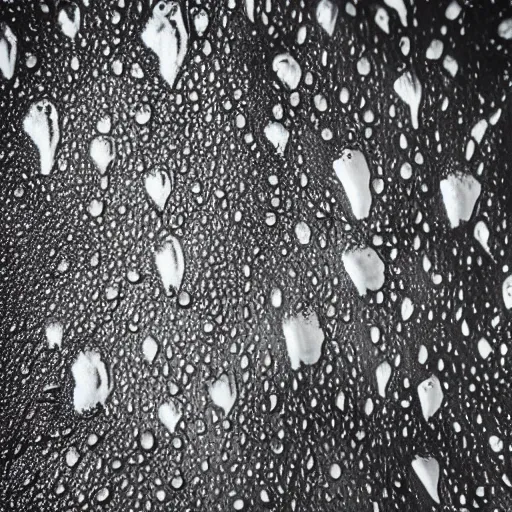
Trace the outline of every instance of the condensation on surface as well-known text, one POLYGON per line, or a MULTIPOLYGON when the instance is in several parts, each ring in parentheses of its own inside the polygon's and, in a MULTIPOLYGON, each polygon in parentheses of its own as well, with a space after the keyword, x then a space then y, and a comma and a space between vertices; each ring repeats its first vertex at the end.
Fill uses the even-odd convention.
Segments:
POLYGON ((28 512, 99 511, 122 512, 250 511, 311 512, 512 511, 511 358, 512 354, 511 143, 512 10, 505 2, 454 0, 28 0, 0 2, 0 43, 1 299, 0 509, 28 512))

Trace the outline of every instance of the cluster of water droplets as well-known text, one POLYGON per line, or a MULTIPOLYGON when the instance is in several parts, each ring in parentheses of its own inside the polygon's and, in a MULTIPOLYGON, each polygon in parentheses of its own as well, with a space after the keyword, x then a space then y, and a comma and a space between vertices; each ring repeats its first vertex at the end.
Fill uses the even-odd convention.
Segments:
POLYGON ((495 5, 399 0, 363 1, 191 0, 58 0, 50 2, 6 2, 0 6, 0 107, 3 119, 0 156, 4 184, 0 194, 4 236, 0 271, 5 310, 2 320, 2 421, 0 427, 0 501, 15 510, 369 510, 506 510, 512 507, 509 342, 512 330, 512 252, 509 248, 509 113, 511 14, 495 5))

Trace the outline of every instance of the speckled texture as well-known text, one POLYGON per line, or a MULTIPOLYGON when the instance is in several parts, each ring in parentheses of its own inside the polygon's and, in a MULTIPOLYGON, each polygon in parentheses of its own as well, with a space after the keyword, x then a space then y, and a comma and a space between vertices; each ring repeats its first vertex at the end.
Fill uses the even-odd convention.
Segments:
POLYGON ((511 418, 512 254, 509 241, 512 199, 511 91, 512 9, 503 2, 400 0, 373 1, 201 0, 151 2, 147 0, 2 1, 0 5, 0 505, 1 511, 246 511, 351 512, 512 510, 511 418))

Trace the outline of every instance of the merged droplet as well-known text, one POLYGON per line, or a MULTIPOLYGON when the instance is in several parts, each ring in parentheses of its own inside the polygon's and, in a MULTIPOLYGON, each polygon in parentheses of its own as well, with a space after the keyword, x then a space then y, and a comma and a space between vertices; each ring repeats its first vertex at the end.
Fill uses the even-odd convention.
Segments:
POLYGON ((264 133, 266 137, 271 143, 279 154, 284 156, 284 154, 287 144, 288 144, 289 134, 288 130, 279 122, 271 122, 264 128, 264 133))
POLYGON ((434 457, 425 458, 417 456, 412 462, 412 467, 423 485, 431 497, 436 503, 440 503, 439 492, 438 494, 439 472, 439 463, 434 457))
POLYGON ((385 277, 384 276, 385 266, 375 250, 370 247, 347 250, 343 254, 342 259, 345 269, 356 287, 359 294, 362 296, 366 294, 368 290, 373 291, 377 291, 383 286, 385 277))
POLYGON ((415 74, 409 71, 407 71, 400 76, 394 83, 394 89, 398 96, 409 106, 411 118, 411 122, 414 129, 419 129, 419 109, 422 97, 422 86, 419 80, 415 74))
POLYGON ((340 158, 334 161, 333 168, 344 189, 350 203, 353 214, 357 219, 363 219, 369 216, 372 202, 372 195, 370 189, 370 171, 365 156, 361 151, 354 149, 344 149, 340 158))
POLYGON ((149 363, 153 363, 154 360, 158 352, 159 346, 156 340, 150 335, 149 335, 144 338, 142 345, 142 350, 144 357, 149 363))
POLYGON ((146 192, 160 212, 164 210, 168 199, 174 186, 168 172, 161 168, 156 168, 146 174, 144 180, 146 192))
POLYGON ((282 53, 273 58, 272 69, 277 75, 279 79, 289 90, 293 90, 298 87, 302 74, 301 68, 297 61, 288 53, 282 53))
POLYGON ((442 404, 444 397, 440 381, 434 374, 432 376, 419 384, 417 389, 423 415, 425 420, 428 421, 438 411, 442 404))
POLYGON ((159 250, 155 251, 155 261, 162 283, 167 294, 176 293, 179 291, 183 279, 185 266, 184 257, 180 241, 171 235, 159 250))
POLYGON ((101 174, 105 174, 109 166, 116 156, 115 144, 113 138, 104 134, 93 139, 90 144, 89 153, 92 160, 101 174))
POLYGON ((462 221, 469 221, 472 215, 476 203, 480 195, 481 189, 480 183, 471 175, 451 174, 447 178, 441 181, 440 186, 443 200, 451 227, 454 228, 458 227, 462 221))
POLYGON ((155 53, 158 58, 159 62, 160 73, 170 87, 174 86, 180 69, 183 64, 188 48, 189 35, 186 26, 180 2, 161 0, 154 5, 151 16, 148 21, 141 35, 144 44, 155 53))
POLYGON ((11 29, 5 22, 0 25, 0 70, 5 78, 5 79, 10 80, 14 75, 17 53, 17 38, 11 29))
POLYGON ((173 434, 182 416, 181 408, 177 401, 170 401, 160 405, 158 411, 158 415, 160 420, 170 433, 173 434))
POLYGON ((72 39, 74 39, 80 28, 80 21, 81 15, 79 6, 73 2, 67 0, 61 3, 61 8, 60 8, 57 20, 63 34, 72 39))
POLYGON ((318 316, 314 311, 309 313, 301 313, 284 319, 282 326, 289 358, 293 370, 297 370, 300 366, 301 362, 305 364, 310 365, 317 363, 320 358, 325 335, 319 323, 318 316))
POLYGON ((316 18, 318 23, 322 28, 329 36, 333 35, 338 15, 338 6, 333 1, 329 0, 320 0, 317 5, 316 12, 316 18))
POLYGON ((223 409, 226 416, 228 415, 236 401, 237 395, 236 385, 233 378, 230 379, 226 374, 224 374, 210 385, 209 390, 210 397, 215 405, 223 409))
POLYGON ((43 99, 33 104, 24 119, 23 124, 24 129, 38 149, 40 157, 40 173, 44 175, 49 175, 53 167, 55 159, 55 154, 60 137, 58 112, 53 104, 48 99, 43 99))
POLYGON ((379 395, 383 398, 387 397, 386 396, 386 391, 390 378, 392 374, 392 368, 390 364, 386 361, 384 361, 377 367, 376 371, 376 375, 379 395))
POLYGON ((63 325, 59 322, 53 321, 46 325, 46 336, 49 348, 53 348, 55 347, 60 348, 62 343, 63 333, 63 325))
POLYGON ((105 365, 101 358, 99 353, 95 351, 87 351, 79 354, 72 366, 72 374, 75 381, 75 385, 73 395, 74 406, 77 413, 82 413, 95 407, 99 404, 104 404, 112 389, 109 380, 109 376, 105 365))

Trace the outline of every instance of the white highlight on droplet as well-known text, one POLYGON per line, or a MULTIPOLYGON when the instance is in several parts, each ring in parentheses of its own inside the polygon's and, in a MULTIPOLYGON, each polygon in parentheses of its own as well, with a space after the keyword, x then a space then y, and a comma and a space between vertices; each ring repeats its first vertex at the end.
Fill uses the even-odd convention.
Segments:
POLYGON ((444 396, 439 379, 434 374, 432 376, 419 384, 417 390, 424 419, 427 421, 438 411, 442 404, 444 396))
POLYGON ((374 18, 377 25, 387 34, 389 34, 389 16, 387 12, 384 8, 380 7, 377 10, 374 18))
POLYGON ((74 39, 80 28, 80 9, 78 5, 72 3, 68 3, 65 7, 61 9, 58 15, 58 23, 63 34, 70 38, 70 39, 74 39))
POLYGON ((279 155, 284 155, 285 150, 288 142, 289 136, 289 132, 281 123, 277 122, 271 122, 265 127, 264 131, 265 137, 269 140, 276 150, 279 155))
POLYGON ((111 387, 109 383, 109 378, 105 364, 101 360, 100 354, 95 351, 87 351, 79 354, 72 367, 72 374, 74 378, 75 384, 73 396, 75 410, 80 413, 93 408, 99 404, 104 404, 111 391, 111 387))
POLYGON ((422 95, 422 86, 415 74, 409 71, 407 71, 400 76, 394 83, 394 90, 401 100, 405 102, 409 106, 411 118, 411 122, 414 129, 419 129, 419 111, 422 95))
POLYGON ((338 9, 337 5, 330 0, 320 0, 317 6, 316 11, 316 18, 318 23, 329 36, 333 35, 335 27, 338 14, 338 9))
POLYGON ((171 193, 173 185, 168 173, 164 169, 156 168, 147 173, 144 179, 145 187, 147 193, 159 211, 162 212, 165 208, 168 199, 171 193))
POLYGON ((366 56, 362 56, 358 61, 356 65, 356 68, 359 74, 363 76, 367 76, 370 72, 371 70, 371 65, 370 61, 366 56))
POLYGON ((215 405, 223 409, 226 416, 229 414, 236 400, 237 396, 236 383, 235 385, 234 379, 230 379, 226 374, 224 374, 211 384, 209 388, 209 394, 215 405))
POLYGON ((467 143, 465 153, 465 157, 467 161, 470 161, 473 156, 475 148, 476 147, 475 142, 473 139, 469 139, 467 143))
POLYGON ((98 120, 97 125, 97 129, 100 133, 104 134, 108 134, 110 131, 112 127, 112 119, 110 115, 106 115, 104 116, 98 120))
POLYGON ((151 431, 146 431, 141 434, 140 439, 140 443, 142 448, 147 451, 152 449, 154 445, 154 440, 155 442, 154 436, 151 431))
POLYGON ((361 151, 354 149, 344 149, 340 158, 333 162, 333 168, 344 189, 349 201, 354 216, 358 219, 362 219, 368 217, 372 203, 372 197, 370 189, 370 171, 365 156, 361 151))
POLYGON ((492 450, 497 453, 502 451, 504 446, 503 440, 493 434, 489 438, 489 443, 492 450))
POLYGON ((502 295, 504 303, 506 309, 511 309, 512 307, 512 275, 509 275, 504 281, 502 285, 502 295))
POLYGON ((90 144, 89 153, 92 160, 101 174, 104 174, 107 170, 110 164, 114 159, 116 155, 116 152, 114 140, 110 137, 105 135, 101 135, 93 139, 90 144))
POLYGON ((471 135, 475 140, 479 145, 482 141, 488 127, 488 123, 485 119, 481 119, 474 125, 471 131, 471 135))
POLYGON ((0 70, 5 78, 9 80, 13 77, 15 68, 17 53, 17 38, 9 26, 4 22, 0 27, 0 70))
POLYGON ((398 14, 401 22, 404 27, 408 26, 407 25, 407 11, 406 6, 404 2, 404 0, 384 0, 385 4, 394 9, 398 14))
POLYGON ((438 39, 433 39, 427 49, 426 54, 426 58, 430 60, 438 60, 442 55, 444 47, 444 45, 442 41, 438 39))
POLYGON ((450 55, 446 55, 443 61, 443 66, 449 73, 453 78, 457 73, 458 71, 458 63, 454 57, 450 55))
POLYGON ((410 52, 411 45, 409 37, 405 36, 402 36, 399 43, 401 52, 404 56, 408 56, 410 52))
POLYGON ((498 36, 506 40, 511 40, 512 38, 512 18, 507 18, 500 23, 498 27, 498 36))
POLYGON ((282 304, 282 292, 280 288, 277 287, 272 289, 271 294, 271 303, 274 308, 280 308, 282 304))
POLYGON ((93 217, 96 218, 102 215, 104 209, 104 205, 103 201, 96 199, 92 199, 88 207, 89 214, 93 217))
POLYGON ((24 119, 23 124, 24 131, 28 134, 38 149, 40 157, 40 172, 44 175, 49 175, 54 164, 56 150, 60 137, 58 113, 54 105, 47 98, 33 103, 24 119))
POLYGON ((70 447, 66 453, 65 459, 68 466, 69 467, 74 467, 78 461, 79 459, 79 453, 76 449, 75 447, 70 447))
POLYGON ((173 434, 182 416, 181 408, 178 402, 171 400, 171 401, 164 403, 159 407, 158 412, 158 416, 160 420, 170 433, 173 434))
POLYGON ((247 16, 250 21, 254 23, 255 19, 255 9, 254 0, 244 0, 245 10, 247 16))
POLYGON ((62 343, 63 333, 63 325, 59 322, 54 321, 49 323, 46 327, 46 338, 50 349, 55 347, 60 348, 62 343))
POLYGON ((150 105, 146 104, 143 104, 136 110, 135 115, 135 119, 136 123, 142 126, 148 123, 151 117, 152 112, 151 109, 150 105))
POLYGON ((402 301, 401 310, 402 321, 406 321, 412 316, 414 309, 414 305, 409 297, 407 297, 402 301))
POLYGON ((425 364, 428 358, 428 351, 425 345, 421 344, 419 349, 418 358, 418 362, 421 364, 425 364))
POLYGON ((142 351, 145 358, 149 363, 153 362, 155 358, 159 348, 157 341, 150 335, 147 335, 143 341, 142 346, 142 351))
POLYGON ((412 176, 412 172, 413 170, 411 164, 407 162, 404 162, 401 166, 400 170, 400 174, 402 178, 407 180, 411 178, 412 176))
POLYGON ((200 9, 194 14, 193 18, 194 28, 198 36, 202 37, 206 31, 208 27, 209 23, 209 18, 208 14, 204 9, 200 9))
POLYGON ((431 497, 436 503, 440 503, 438 491, 439 473, 440 473, 438 461, 434 457, 426 458, 417 456, 412 462, 412 467, 423 485, 431 497))
POLYGON ((456 19, 459 15, 461 11, 461 6, 456 2, 458 1, 453 0, 447 7, 445 12, 445 16, 448 20, 452 21, 456 19))
POLYGON ((392 374, 392 368, 390 364, 386 361, 384 361, 377 367, 376 371, 376 375, 378 390, 379 395, 384 399, 386 395, 386 389, 392 374))
POLYGON ((348 250, 343 253, 342 260, 346 271, 356 287, 359 294, 364 297, 368 290, 373 291, 379 290, 384 285, 384 277, 385 265, 372 247, 361 248, 348 250))
POLYGON ((284 335, 287 349, 293 371, 300 367, 301 362, 307 365, 312 365, 318 362, 320 358, 325 335, 319 323, 318 316, 314 311, 306 314, 301 313, 284 319, 282 325, 284 335))
POLYGON ((488 243, 490 235, 489 229, 484 221, 478 221, 475 226, 474 231, 474 235, 475 239, 479 242, 483 249, 490 255, 490 249, 488 243))
POLYGON ((450 224, 452 228, 458 227, 461 221, 467 221, 471 218, 475 204, 480 195, 481 189, 480 184, 472 175, 450 174, 447 178, 441 181, 440 186, 443 200, 447 213, 450 224))
POLYGON ((272 69, 277 75, 279 79, 289 90, 293 90, 298 87, 302 74, 301 68, 298 62, 288 53, 282 53, 273 58, 272 69))
POLYGON ((488 341, 484 338, 481 338, 478 342, 478 350, 480 355, 483 359, 487 359, 491 352, 492 352, 492 348, 488 341))
POLYGON ((336 401, 336 406, 342 411, 344 411, 346 398, 345 395, 345 393, 341 390, 340 390, 337 396, 336 401))
POLYGON ((311 230, 305 222, 301 221, 296 224, 295 229, 295 234, 300 244, 304 245, 308 245, 310 241, 311 235, 311 230))
POLYGON ((173 290, 176 294, 180 289, 184 273, 184 257, 181 245, 177 238, 170 236, 166 242, 159 250, 155 251, 155 261, 165 292, 169 295, 173 290))
POLYGON ((162 0, 153 7, 152 14, 145 27, 141 36, 144 44, 158 56, 160 72, 165 81, 172 87, 174 86, 177 76, 185 58, 188 47, 188 40, 189 38, 185 24, 180 3, 176 1, 166 1, 162 0))
POLYGON ((330 468, 329 473, 332 479, 337 480, 341 477, 341 468, 338 463, 333 463, 330 468))

